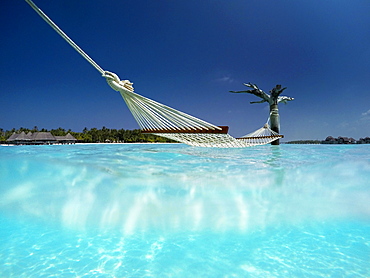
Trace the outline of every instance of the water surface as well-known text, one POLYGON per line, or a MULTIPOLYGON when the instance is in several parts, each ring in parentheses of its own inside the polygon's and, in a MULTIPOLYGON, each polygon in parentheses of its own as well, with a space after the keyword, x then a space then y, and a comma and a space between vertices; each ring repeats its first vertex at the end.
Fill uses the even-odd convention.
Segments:
POLYGON ((86 144, 79 145, 27 146, 0 146, 0 277, 262 277, 370 277, 370 271, 370 155, 370 145, 300 145, 260 146, 243 149, 216 149, 191 147, 180 144, 86 144))

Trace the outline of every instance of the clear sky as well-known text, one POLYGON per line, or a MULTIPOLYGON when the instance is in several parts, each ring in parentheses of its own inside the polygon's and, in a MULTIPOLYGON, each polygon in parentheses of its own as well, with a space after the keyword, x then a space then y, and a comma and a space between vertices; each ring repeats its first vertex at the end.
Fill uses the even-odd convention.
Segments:
MULTIPOLYGON (((282 94, 296 98, 286 105, 280 103, 281 131, 286 141, 302 139, 324 139, 328 136, 346 136, 356 138, 370 136, 370 0, 281 0, 232 0, 228 1, 206 0, 137 0, 133 1, 95 0, 33 0, 42 10, 104 69, 117 73, 121 79, 128 79, 134 82, 135 92, 217 125, 229 125, 231 135, 241 136, 262 126, 266 121, 269 113, 267 104, 248 104, 261 99, 249 94, 230 94, 229 90, 245 90, 243 83, 252 82, 268 93, 277 83, 287 88, 282 94)), ((4 0, 0 10, 0 89, 1 99, 0 128, 7 129, 24 127, 53 129, 60 127, 77 131, 94 127, 134 129, 138 127, 120 95, 107 85, 104 78, 53 30, 22 0, 4 0)))

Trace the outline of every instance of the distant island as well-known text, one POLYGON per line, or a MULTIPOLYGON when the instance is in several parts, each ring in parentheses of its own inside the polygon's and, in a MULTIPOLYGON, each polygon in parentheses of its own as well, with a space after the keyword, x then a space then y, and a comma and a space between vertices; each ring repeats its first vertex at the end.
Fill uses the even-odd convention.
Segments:
POLYGON ((353 138, 338 136, 340 137, 335 138, 331 136, 329 136, 324 140, 299 140, 286 142, 286 144, 370 144, 370 137, 360 138, 358 141, 353 138))
POLYGON ((61 128, 48 130, 43 128, 39 130, 36 126, 32 129, 24 128, 22 127, 18 129, 6 130, 0 128, 0 144, 8 144, 12 142, 6 141, 12 136, 20 139, 14 143, 20 142, 20 144, 27 144, 27 141, 36 144, 44 142, 48 144, 59 143, 134 143, 174 143, 175 141, 151 134, 142 134, 140 129, 129 130, 121 129, 110 129, 103 126, 101 129, 93 128, 90 129, 84 128, 82 132, 75 132, 61 128))

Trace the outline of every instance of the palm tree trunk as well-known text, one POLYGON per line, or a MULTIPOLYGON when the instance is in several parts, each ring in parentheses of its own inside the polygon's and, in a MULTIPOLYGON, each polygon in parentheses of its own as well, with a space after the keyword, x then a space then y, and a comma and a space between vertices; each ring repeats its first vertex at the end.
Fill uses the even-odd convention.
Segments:
MULTIPOLYGON (((278 105, 277 104, 273 104, 271 105, 270 106, 270 117, 271 129, 276 132, 279 133, 280 133, 280 122, 278 109, 278 105)), ((271 142, 271 145, 278 145, 280 144, 279 139, 275 140, 276 141, 271 142)))

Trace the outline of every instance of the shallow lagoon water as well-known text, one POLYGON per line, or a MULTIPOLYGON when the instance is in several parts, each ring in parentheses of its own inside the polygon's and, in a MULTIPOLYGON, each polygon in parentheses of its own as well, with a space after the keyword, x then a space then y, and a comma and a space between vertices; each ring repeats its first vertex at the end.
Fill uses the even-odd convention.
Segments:
POLYGON ((370 145, 300 145, 260 146, 244 149, 216 149, 191 147, 180 144, 91 144, 85 145, 21 146, 0 146, 0 277, 278 277, 370 277, 370 145))

